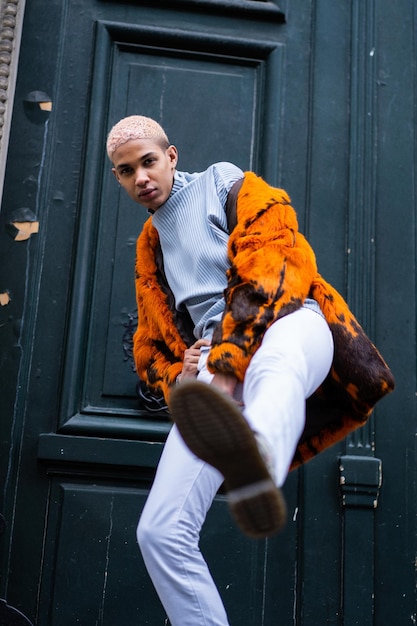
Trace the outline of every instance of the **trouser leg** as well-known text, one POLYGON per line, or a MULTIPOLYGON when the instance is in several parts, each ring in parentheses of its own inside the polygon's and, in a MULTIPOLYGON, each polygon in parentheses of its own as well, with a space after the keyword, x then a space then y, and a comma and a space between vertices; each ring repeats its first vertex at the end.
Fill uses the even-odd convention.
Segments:
POLYGON ((330 330, 322 316, 309 309, 301 309, 273 323, 265 334, 261 345, 252 359, 245 376, 243 391, 244 415, 253 430, 260 433, 270 443, 275 460, 275 477, 277 485, 281 486, 284 482, 305 422, 305 401, 321 384, 329 372, 333 357, 333 342, 330 330))
POLYGON ((185 445, 174 425, 166 442, 153 485, 138 525, 137 536, 146 567, 168 616, 172 626, 228 626, 228 621, 223 604, 199 547, 199 534, 207 512, 223 480, 219 472, 193 455, 185 445))

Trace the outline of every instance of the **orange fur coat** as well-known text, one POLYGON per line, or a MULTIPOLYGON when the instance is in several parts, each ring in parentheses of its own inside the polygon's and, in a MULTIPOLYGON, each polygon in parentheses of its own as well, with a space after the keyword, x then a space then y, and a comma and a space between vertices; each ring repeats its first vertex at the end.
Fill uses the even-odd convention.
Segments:
MULTIPOLYGON (((308 295, 319 303, 333 335, 335 350, 331 371, 321 386, 306 402, 306 424, 291 467, 298 466, 365 423, 377 401, 394 388, 394 381, 390 370, 353 315, 341 295, 318 274, 314 252, 298 228, 296 214, 285 191, 274 188, 251 172, 246 172, 237 200, 237 223, 230 236, 228 248, 230 267, 227 273, 228 285, 225 291, 225 310, 222 321, 214 334, 208 364, 210 371, 232 374, 243 381, 246 369, 266 330, 277 319, 298 309, 308 295)), ((137 241, 136 288, 139 322, 134 337, 134 357, 138 375, 151 387, 160 391, 168 398, 170 389, 182 368, 182 361, 185 349, 194 342, 191 319, 175 310, 173 296, 166 281, 158 235, 150 217, 137 241)))

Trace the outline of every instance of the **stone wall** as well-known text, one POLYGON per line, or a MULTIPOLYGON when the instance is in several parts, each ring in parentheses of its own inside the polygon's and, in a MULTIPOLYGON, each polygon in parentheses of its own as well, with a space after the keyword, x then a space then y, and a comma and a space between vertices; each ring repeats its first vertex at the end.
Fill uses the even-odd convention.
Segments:
POLYGON ((12 115, 14 91, 16 78, 25 0, 0 0, 0 199, 2 194, 4 174, 5 170, 10 123, 12 115))

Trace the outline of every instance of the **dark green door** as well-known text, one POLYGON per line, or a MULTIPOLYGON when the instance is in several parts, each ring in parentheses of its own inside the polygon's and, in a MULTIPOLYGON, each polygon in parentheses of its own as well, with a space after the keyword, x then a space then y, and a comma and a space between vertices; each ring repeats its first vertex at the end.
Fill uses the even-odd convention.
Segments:
POLYGON ((147 214, 120 193, 105 156, 105 137, 111 125, 126 114, 141 113, 160 120, 180 150, 180 170, 197 171, 214 161, 230 160, 289 190, 302 227, 316 250, 321 272, 347 296, 354 310, 394 370, 398 385, 395 394, 381 403, 368 427, 290 476, 285 487, 291 518, 283 534, 266 542, 250 542, 235 530, 220 494, 203 529, 202 546, 234 626, 393 625, 415 621, 415 327, 415 271, 413 91, 415 69, 411 62, 415 35, 409 3, 401 0, 394 10, 388 0, 307 3, 297 0, 278 5, 264 0, 113 1, 109 0, 34 0, 27 4, 1 217, 0 246, 0 292, 10 294, 11 301, 0 308, 1 383, 0 466, 3 495, 0 509, 7 524, 0 541, 0 596, 39 626, 119 626, 164 624, 165 616, 148 578, 136 544, 135 530, 169 426, 168 417, 140 411, 130 353, 130 338, 136 315, 133 282, 135 241, 147 214), (24 240, 14 237, 22 219, 39 222, 39 232, 24 240), (39 111, 32 92, 45 92, 53 103, 51 113, 39 111))

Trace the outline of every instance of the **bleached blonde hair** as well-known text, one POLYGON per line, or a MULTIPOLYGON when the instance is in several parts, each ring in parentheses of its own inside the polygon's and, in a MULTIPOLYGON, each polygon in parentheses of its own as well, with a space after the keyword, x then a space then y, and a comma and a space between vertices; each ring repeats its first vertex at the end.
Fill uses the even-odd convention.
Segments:
POLYGON ((134 139, 153 139, 157 141, 163 149, 168 148, 170 144, 167 136, 161 125, 151 118, 139 115, 133 115, 124 118, 114 125, 108 134, 106 146, 108 156, 111 161, 114 151, 128 141, 134 139))

